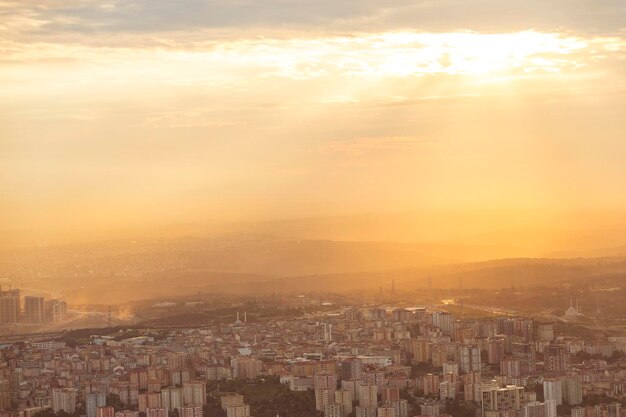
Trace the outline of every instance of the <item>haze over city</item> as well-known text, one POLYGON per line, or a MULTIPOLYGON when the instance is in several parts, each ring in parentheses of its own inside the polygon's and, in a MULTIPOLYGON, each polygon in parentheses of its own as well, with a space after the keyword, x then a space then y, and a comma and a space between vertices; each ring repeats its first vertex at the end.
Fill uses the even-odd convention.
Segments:
POLYGON ((626 417, 626 1, 615 0, 0 0, 0 417, 626 417))

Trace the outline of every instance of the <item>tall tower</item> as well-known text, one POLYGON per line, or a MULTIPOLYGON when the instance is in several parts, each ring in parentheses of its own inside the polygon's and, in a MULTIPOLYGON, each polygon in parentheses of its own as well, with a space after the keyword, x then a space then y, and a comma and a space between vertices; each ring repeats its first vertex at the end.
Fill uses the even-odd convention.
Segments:
POLYGON ((45 316, 44 297, 28 296, 24 297, 25 313, 25 321, 31 323, 39 323, 44 322, 45 316))
POLYGON ((20 289, 10 289, 7 291, 0 291, 0 323, 4 324, 15 323, 20 321, 21 306, 20 293, 20 289))
POLYGON ((113 323, 112 322, 112 310, 111 306, 108 306, 107 311, 107 327, 112 327, 113 323))

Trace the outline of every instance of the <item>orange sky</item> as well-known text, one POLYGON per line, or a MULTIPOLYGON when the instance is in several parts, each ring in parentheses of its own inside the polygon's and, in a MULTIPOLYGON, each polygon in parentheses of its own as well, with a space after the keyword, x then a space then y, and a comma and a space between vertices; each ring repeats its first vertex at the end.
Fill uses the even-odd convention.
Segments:
POLYGON ((626 63, 625 7, 621 1, 485 1, 244 1, 98 1, 84 0, 0 1, 0 154, 1 230, 17 234, 27 230, 121 230, 147 224, 229 221, 384 212, 510 208, 548 210, 626 210, 626 63))

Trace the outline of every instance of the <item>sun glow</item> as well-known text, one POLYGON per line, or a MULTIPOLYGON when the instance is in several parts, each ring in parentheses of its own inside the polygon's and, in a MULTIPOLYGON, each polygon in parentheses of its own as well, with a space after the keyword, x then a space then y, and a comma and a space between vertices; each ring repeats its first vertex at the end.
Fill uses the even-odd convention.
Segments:
MULTIPOLYGON (((474 75, 501 73, 524 75, 529 72, 556 72, 573 70, 581 66, 585 53, 599 52, 583 40, 558 34, 528 31, 508 34, 482 34, 470 32, 450 33, 425 33, 399 32, 314 38, 270 38, 219 42, 195 40, 177 43, 175 48, 160 44, 149 47, 123 47, 101 48, 77 44, 63 46, 45 43, 18 45, 6 43, 0 46, 3 52, 3 61, 33 65, 67 61, 68 66, 83 63, 91 66, 91 71, 79 68, 88 82, 90 75, 100 83, 110 74, 141 82, 148 74, 150 80, 164 83, 225 82, 248 77, 252 74, 258 78, 278 77, 296 79, 308 79, 335 76, 367 77, 372 78, 421 76, 431 74, 474 75)), ((599 38, 593 45, 603 51, 614 46, 612 40, 599 38)), ((46 79, 51 75, 49 69, 45 73, 46 79)), ((66 77, 73 83, 77 79, 66 77)))

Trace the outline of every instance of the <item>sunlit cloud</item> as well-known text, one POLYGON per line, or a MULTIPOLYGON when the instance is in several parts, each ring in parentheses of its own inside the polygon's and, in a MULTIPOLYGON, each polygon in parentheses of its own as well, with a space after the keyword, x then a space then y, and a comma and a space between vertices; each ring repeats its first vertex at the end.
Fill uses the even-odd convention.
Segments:
POLYGON ((97 219, 111 205, 132 220, 171 206, 184 213, 191 205, 200 213, 209 208, 216 214, 260 204, 273 214, 275 193, 288 196, 294 212, 308 213, 313 203, 323 201, 324 210, 370 210, 411 209, 417 188, 431 206, 557 204, 573 201, 580 191, 568 188, 575 176, 581 189, 590 190, 602 204, 624 206, 624 196, 609 186, 613 178, 624 178, 623 126, 625 102, 626 41, 623 30, 623 2, 571 0, 565 13, 563 4, 535 0, 419 1, 399 0, 294 1, 150 0, 109 1, 89 0, 0 0, 0 118, 2 137, 0 186, 9 190, 7 205, 22 223, 74 220, 67 207, 84 207, 84 219, 97 219), (371 199, 373 186, 384 198, 371 199))
POLYGON ((426 139, 406 136, 393 137, 387 136, 381 137, 362 137, 344 140, 338 140, 330 142, 320 148, 320 152, 355 157, 364 156, 368 154, 377 154, 388 151, 404 151, 417 148, 424 149, 431 141, 426 139))
MULTIPOLYGON (((330 77, 356 77, 370 80, 391 77, 411 77, 442 74, 479 76, 497 74, 522 77, 526 74, 572 72, 590 66, 623 52, 624 42, 617 38, 582 38, 551 33, 541 33, 531 31, 505 34, 453 33, 388 33, 314 38, 258 39, 217 42, 195 42, 174 47, 92 47, 78 44, 20 43, 5 40, 0 43, 0 69, 8 74, 19 65, 28 65, 28 70, 19 72, 23 78, 39 79, 43 84, 35 87, 38 91, 46 91, 46 84, 54 84, 53 88, 80 88, 82 84, 117 85, 150 83, 181 86, 197 84, 223 86, 232 83, 246 83, 275 77, 302 80, 330 77), (62 74, 75 74, 68 78, 62 74)), ((20 91, 29 88, 26 84, 7 86, 20 91)))

